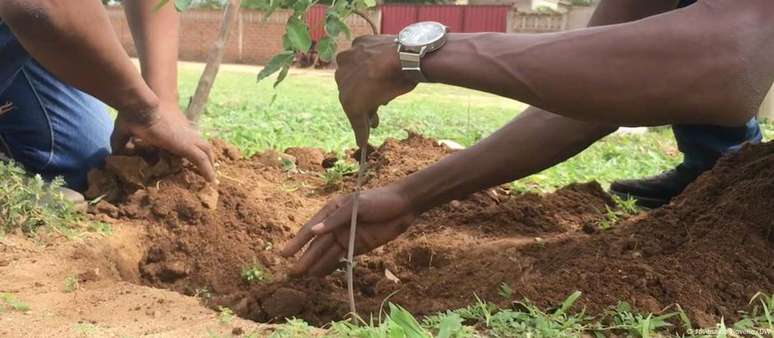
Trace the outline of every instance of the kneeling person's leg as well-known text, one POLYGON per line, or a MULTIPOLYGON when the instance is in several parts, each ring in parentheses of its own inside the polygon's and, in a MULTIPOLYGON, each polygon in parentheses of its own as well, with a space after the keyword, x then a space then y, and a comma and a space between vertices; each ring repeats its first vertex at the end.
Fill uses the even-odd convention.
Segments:
POLYGON ((757 120, 753 118, 743 126, 737 127, 725 127, 706 125, 674 125, 673 129, 679 150, 684 154, 683 162, 675 168, 656 176, 640 179, 618 181, 611 184, 611 192, 622 197, 636 199, 639 205, 647 207, 658 207, 669 202, 672 198, 680 193, 703 172, 712 168, 716 162, 723 154, 736 151, 745 143, 759 143, 762 138, 757 120))
POLYGON ((88 95, 58 80, 34 61, 30 60, 22 68, 5 91, 0 94, 0 100, 5 106, 4 112, 0 117, 0 138, 9 157, 20 163, 28 170, 49 179, 59 176, 63 177, 69 187, 78 190, 86 188, 86 176, 89 169, 101 165, 110 152, 109 140, 112 129, 112 122, 103 103, 88 95))

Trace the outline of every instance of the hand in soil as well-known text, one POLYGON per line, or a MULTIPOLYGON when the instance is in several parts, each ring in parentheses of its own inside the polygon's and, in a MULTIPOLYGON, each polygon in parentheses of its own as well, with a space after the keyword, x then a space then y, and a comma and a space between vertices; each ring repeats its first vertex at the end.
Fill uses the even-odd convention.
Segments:
MULTIPOLYGON (((349 223, 351 219, 353 195, 333 199, 307 222, 295 236, 286 244, 281 253, 285 256, 292 256, 302 249, 307 243, 311 242, 298 262, 290 269, 289 274, 293 276, 307 275, 316 276, 324 276, 334 271, 346 254, 349 235, 349 223)), ((412 224, 416 216, 405 198, 395 189, 387 187, 361 192, 360 197, 358 215, 358 227, 356 235, 355 255, 366 253, 398 237, 412 224)))
POLYGON ((136 121, 120 113, 116 120, 111 142, 112 149, 114 154, 119 154, 125 149, 130 137, 136 137, 151 145, 167 150, 190 161, 196 165, 201 175, 210 182, 216 182, 216 177, 213 165, 214 154, 209 143, 202 139, 197 131, 191 127, 189 122, 178 108, 161 109, 155 117, 146 121, 136 121))
POLYGON ((370 131, 370 127, 377 128, 379 119, 377 114, 378 106, 386 104, 393 99, 414 89, 417 83, 412 80, 400 69, 394 40, 394 36, 365 36, 356 38, 351 49, 340 53, 337 58, 338 65, 335 76, 339 91, 339 99, 355 133, 357 145, 366 145, 370 131))

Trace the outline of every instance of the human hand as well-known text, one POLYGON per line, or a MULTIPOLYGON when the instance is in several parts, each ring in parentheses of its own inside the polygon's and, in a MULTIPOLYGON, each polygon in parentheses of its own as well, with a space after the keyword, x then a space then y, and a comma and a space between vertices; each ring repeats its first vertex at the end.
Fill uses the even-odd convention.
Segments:
POLYGON ((339 99, 354 131, 358 146, 362 147, 366 145, 370 132, 370 128, 377 128, 379 121, 377 113, 379 105, 385 105, 393 99, 414 89, 417 83, 406 75, 401 69, 397 53, 397 46, 394 40, 394 36, 380 35, 376 36, 365 36, 355 39, 351 49, 338 54, 337 61, 337 68, 335 76, 339 91, 339 99))
POLYGON ((111 145, 114 153, 120 153, 125 150, 127 144, 131 137, 139 138, 149 144, 160 148, 187 159, 196 165, 201 175, 209 182, 217 183, 213 162, 215 157, 211 147, 190 124, 178 107, 176 105, 166 107, 162 106, 157 110, 143 114, 125 113, 119 112, 115 122, 114 130, 111 136, 111 145))
MULTIPOLYGON (((311 243, 297 263, 290 269, 289 274, 295 276, 305 275, 324 276, 334 271, 347 252, 354 194, 335 198, 314 215, 282 249, 281 254, 287 257, 292 256, 303 248, 310 240, 311 243)), ((416 217, 407 200, 397 189, 389 187, 360 192, 355 247, 355 255, 368 252, 394 239, 407 230, 416 217)))

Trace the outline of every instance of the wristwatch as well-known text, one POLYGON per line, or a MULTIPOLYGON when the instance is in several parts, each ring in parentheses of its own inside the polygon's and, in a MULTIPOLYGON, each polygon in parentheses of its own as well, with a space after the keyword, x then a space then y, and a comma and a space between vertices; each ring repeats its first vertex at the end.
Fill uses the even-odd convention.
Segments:
POLYGON ((401 69, 418 82, 428 82, 421 68, 421 59, 427 54, 435 51, 439 49, 446 43, 448 31, 448 27, 440 23, 432 21, 425 21, 412 24, 402 29, 395 40, 398 45, 398 53, 401 69))

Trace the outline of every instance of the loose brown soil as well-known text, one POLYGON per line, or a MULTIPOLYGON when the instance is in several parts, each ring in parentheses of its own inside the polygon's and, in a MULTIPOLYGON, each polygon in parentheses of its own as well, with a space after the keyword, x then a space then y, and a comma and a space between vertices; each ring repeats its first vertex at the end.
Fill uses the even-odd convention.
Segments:
MULTIPOLYGON (((469 305, 477 297, 505 306, 511 301, 497 294, 502 282, 513 288, 513 299, 527 298, 544 307, 555 306, 576 289, 584 293, 578 304, 594 314, 625 300, 640 310, 658 312, 678 302, 698 324, 709 325, 720 318, 734 319, 757 291, 774 292, 774 211, 767 207, 774 195, 774 143, 744 148, 739 154, 723 159, 713 171, 704 175, 670 206, 634 216, 606 231, 592 231, 615 204, 597 183, 573 184, 549 194, 511 194, 506 188, 495 188, 437 208, 421 216, 413 227, 397 240, 360 259, 356 275, 357 298, 361 315, 378 312, 386 296, 419 315, 469 305)), ((335 194, 319 175, 331 163, 330 156, 313 149, 293 148, 286 153, 268 152, 244 159, 235 148, 216 140, 220 185, 208 185, 186 165, 171 157, 140 147, 131 156, 110 158, 105 169, 91 173, 90 197, 103 196, 102 201, 91 209, 95 217, 139 230, 138 253, 119 274, 121 279, 194 296, 210 295, 209 307, 227 306, 244 318, 262 322, 275 322, 287 317, 299 317, 319 325, 343 317, 347 312, 344 277, 341 271, 322 279, 289 279, 284 272, 293 261, 278 256, 277 251, 305 220, 335 194), (268 277, 256 283, 245 282, 240 274, 244 266, 264 266, 268 277)), ((411 134, 407 140, 389 140, 370 154, 366 187, 380 186, 408 175, 451 153, 448 149, 420 136, 411 134)), ((348 176, 339 185, 341 194, 352 190, 355 177, 348 176)))

